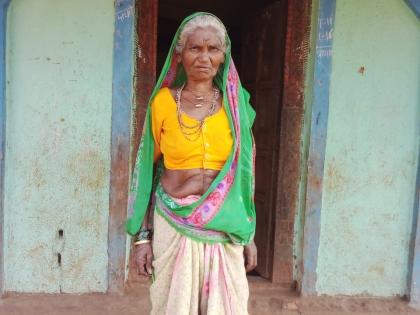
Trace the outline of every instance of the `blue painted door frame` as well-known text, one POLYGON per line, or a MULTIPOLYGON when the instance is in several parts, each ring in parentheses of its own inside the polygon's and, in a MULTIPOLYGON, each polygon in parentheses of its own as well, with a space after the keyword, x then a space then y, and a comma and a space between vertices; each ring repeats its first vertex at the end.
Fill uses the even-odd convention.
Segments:
MULTIPOLYGON (((408 277, 409 287, 410 304, 416 308, 420 308, 420 214, 419 216, 420 210, 420 151, 418 155, 417 168, 417 174, 413 215, 413 227, 412 242, 410 252, 410 268, 408 277)), ((420 18, 420 0, 404 0, 413 11, 416 15, 419 20, 420 18)))
MULTIPOLYGON (((410 305, 420 310, 420 151, 418 154, 417 169, 417 175, 415 193, 414 207, 413 212, 413 222, 412 239, 410 251, 410 266, 408 278, 409 293, 410 299, 410 305)), ((419 20, 420 18, 420 0, 404 0, 413 11, 416 15, 419 20)))
POLYGON ((116 0, 115 5, 114 55, 113 60, 112 124, 111 129, 111 166, 108 241, 108 292, 123 292, 125 280, 125 265, 127 236, 124 223, 127 217, 127 207, 129 182, 130 140, 131 113, 133 98, 134 52, 134 27, 135 9, 134 0, 116 0))
POLYGON ((6 120, 5 101, 5 51, 6 21, 7 11, 10 1, 11 0, 0 0, 0 293, 3 293, 4 289, 4 277, 3 234, 4 210, 3 206, 4 180, 4 164, 5 142, 5 124, 6 120))
POLYGON ((412 10, 413 10, 417 17, 418 18, 420 19, 420 0, 405 0, 405 1, 412 10))
POLYGON ((410 260, 410 264, 411 270, 409 270, 410 273, 408 278, 410 295, 410 304, 416 308, 420 308, 420 214, 419 216, 420 210, 420 151, 419 156, 417 163, 417 174, 415 194, 414 207, 413 223, 412 248, 410 249, 411 255, 410 260))
MULTIPOLYGON (((115 0, 115 20, 113 66, 113 82, 111 140, 111 168, 109 210, 108 243, 108 292, 123 292, 125 277, 125 263, 127 234, 124 229, 124 224, 127 214, 127 196, 129 175, 130 134, 132 102, 133 98, 133 88, 134 58, 133 54, 134 9, 134 0, 115 0)), ((0 127, 0 222, 3 222, 4 210, 3 212, 5 135, 6 114, 5 93, 5 45, 7 10, 11 0, 0 0, 0 127)), ((0 223, 0 294, 4 292, 3 224, 0 223)))
POLYGON ((329 106, 329 93, 331 69, 332 48, 336 1, 334 0, 320 0, 318 11, 318 24, 315 58, 313 95, 311 121, 309 154, 308 157, 308 167, 307 186, 304 229, 303 262, 304 269, 302 283, 302 294, 307 295, 317 295, 316 287, 317 277, 318 253, 320 238, 323 183, 324 166, 329 106))

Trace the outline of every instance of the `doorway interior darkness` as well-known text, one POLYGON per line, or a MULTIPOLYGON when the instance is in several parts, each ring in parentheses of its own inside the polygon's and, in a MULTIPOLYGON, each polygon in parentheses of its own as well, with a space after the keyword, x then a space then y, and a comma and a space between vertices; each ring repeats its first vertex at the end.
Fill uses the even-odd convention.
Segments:
POLYGON ((257 213, 257 229, 255 239, 258 249, 258 267, 253 274, 257 274, 267 279, 272 279, 275 219, 276 207, 276 189, 280 136, 280 129, 283 82, 283 67, 287 10, 286 1, 203 0, 199 1, 189 0, 178 1, 160 0, 158 4, 157 39, 157 69, 159 74, 164 62, 175 32, 183 18, 197 11, 204 11, 213 13, 221 19, 227 28, 232 44, 232 56, 237 68, 244 87, 251 93, 251 101, 257 113, 255 124, 253 130, 257 146, 256 169, 256 191, 255 198, 257 213))

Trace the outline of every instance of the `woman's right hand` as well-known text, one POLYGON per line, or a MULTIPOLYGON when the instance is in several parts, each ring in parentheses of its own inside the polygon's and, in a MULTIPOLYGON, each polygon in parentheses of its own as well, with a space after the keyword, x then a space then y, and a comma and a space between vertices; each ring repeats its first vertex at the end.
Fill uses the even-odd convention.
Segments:
POLYGON ((138 274, 146 276, 148 276, 152 275, 152 264, 153 254, 152 247, 151 243, 145 243, 147 244, 134 245, 134 258, 135 262, 138 272, 138 274))

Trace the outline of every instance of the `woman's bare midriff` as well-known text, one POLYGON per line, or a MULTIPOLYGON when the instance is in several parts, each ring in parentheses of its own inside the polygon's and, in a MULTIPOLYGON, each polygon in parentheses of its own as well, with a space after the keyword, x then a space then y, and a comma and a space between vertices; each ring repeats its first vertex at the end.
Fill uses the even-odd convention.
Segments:
POLYGON ((195 169, 177 170, 165 169, 165 170, 160 180, 162 186, 165 192, 172 196, 176 198, 183 198, 189 195, 201 195, 205 193, 213 181, 216 176, 218 175, 219 171, 210 169, 195 169))

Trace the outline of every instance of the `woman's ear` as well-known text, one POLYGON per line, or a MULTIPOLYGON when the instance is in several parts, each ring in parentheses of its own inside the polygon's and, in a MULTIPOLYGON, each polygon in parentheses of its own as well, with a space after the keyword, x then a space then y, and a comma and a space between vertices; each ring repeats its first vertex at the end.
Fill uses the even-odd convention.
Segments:
POLYGON ((178 53, 176 55, 176 61, 179 63, 181 63, 182 59, 181 55, 182 54, 178 53))

